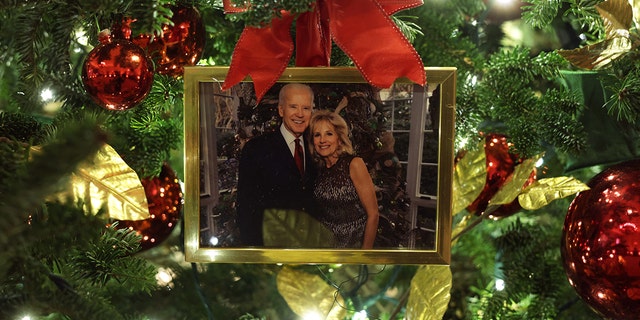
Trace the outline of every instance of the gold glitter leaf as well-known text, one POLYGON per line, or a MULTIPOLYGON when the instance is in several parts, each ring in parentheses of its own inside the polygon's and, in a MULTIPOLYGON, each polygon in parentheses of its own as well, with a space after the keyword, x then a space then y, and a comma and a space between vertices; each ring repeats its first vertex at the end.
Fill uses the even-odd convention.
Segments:
POLYGON ((70 178, 71 185, 66 196, 70 196, 74 199, 82 201, 85 211, 95 215, 101 209, 105 210, 108 217, 118 220, 143 220, 149 218, 149 210, 144 188, 136 172, 128 166, 111 146, 105 144, 97 153, 93 159, 80 164, 77 170, 70 178))
POLYGON ((586 184, 572 177, 555 177, 553 178, 547 178, 536 181, 524 190, 518 197, 518 201, 522 208, 529 210, 534 210, 545 206, 554 200, 573 195, 581 191, 588 190, 589 188, 586 184))
POLYGON ((640 22, 638 21, 640 18, 640 0, 629 0, 630 4, 631 2, 632 9, 633 19, 635 26, 636 30, 637 29, 640 27, 640 22))
POLYGON ((524 185, 530 176, 535 167, 535 163, 538 159, 538 156, 533 158, 525 159, 522 163, 516 166, 513 173, 496 194, 492 198, 489 202, 490 205, 499 205, 508 204, 515 200, 522 191, 524 185))
POLYGON ((438 320, 442 319, 447 309, 450 298, 450 291, 452 284, 452 275, 449 266, 437 265, 423 265, 417 271, 411 281, 410 288, 410 292, 407 304, 405 319, 438 320))
POLYGON ((632 49, 632 43, 628 36, 620 36, 602 41, 598 43, 575 49, 569 50, 558 50, 557 52, 570 62, 572 64, 577 67, 590 70, 600 69, 605 67, 615 60, 628 52, 632 49))
POLYGON ((473 202, 481 193, 486 182, 486 177, 487 173, 486 166, 486 157, 482 142, 479 147, 474 150, 467 151, 459 160, 455 165, 453 177, 453 214, 459 213, 473 202))
POLYGON ((453 226, 452 233, 452 245, 454 245, 457 241, 460 234, 466 230, 469 223, 474 216, 473 212, 468 214, 464 216, 453 226))
POLYGON ((630 28, 632 27, 634 10, 628 0, 610 0, 597 4, 596 8, 601 16, 605 27, 606 37, 604 41, 576 49, 568 50, 558 50, 558 53, 566 59, 572 64, 577 67, 590 70, 600 69, 606 67, 611 63, 637 46, 632 41, 630 37, 630 28))
POLYGON ((321 319, 342 319, 346 316, 345 301, 335 288, 326 283, 320 276, 304 272, 285 266, 278 274, 276 280, 277 289, 280 294, 294 313, 301 317, 311 317, 321 319))
POLYGON ((284 209, 268 209, 264 211, 263 230, 263 235, 264 245, 268 247, 285 247, 290 248, 301 247, 308 248, 329 247, 333 247, 333 233, 321 223, 306 213, 301 211, 284 209))
POLYGON ((620 35, 621 34, 628 34, 633 22, 633 12, 629 0, 609 0, 596 5, 595 7, 599 13, 603 20, 607 37, 607 39, 611 39, 620 35))

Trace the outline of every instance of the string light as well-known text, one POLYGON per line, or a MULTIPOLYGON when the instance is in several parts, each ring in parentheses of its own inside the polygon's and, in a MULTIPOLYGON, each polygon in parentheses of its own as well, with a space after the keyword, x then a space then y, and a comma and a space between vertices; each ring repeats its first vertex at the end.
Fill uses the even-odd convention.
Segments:
POLYGON ((515 4, 518 1, 512 0, 495 0, 495 3, 500 6, 509 6, 509 7, 515 4))
POLYGON ((42 90, 40 95, 42 100, 46 102, 52 100, 53 100, 54 94, 53 96, 53 92, 50 88, 46 88, 42 90))
POLYGON ((496 290, 501 291, 505 289, 505 284, 504 280, 500 279, 496 279, 496 281, 495 286, 496 290))
POLYGON ((164 287, 168 287, 173 288, 173 280, 175 276, 175 274, 172 269, 164 268, 159 268, 157 273, 155 277, 158 285, 164 287))
POLYGON ((353 320, 369 320, 368 315, 367 317, 367 312, 364 310, 358 311, 360 312, 355 313, 352 319, 353 320))
POLYGON ((62 106, 62 102, 61 101, 57 101, 54 91, 49 88, 44 88, 40 93, 41 100, 44 102, 43 107, 43 111, 52 113, 57 111, 62 106))

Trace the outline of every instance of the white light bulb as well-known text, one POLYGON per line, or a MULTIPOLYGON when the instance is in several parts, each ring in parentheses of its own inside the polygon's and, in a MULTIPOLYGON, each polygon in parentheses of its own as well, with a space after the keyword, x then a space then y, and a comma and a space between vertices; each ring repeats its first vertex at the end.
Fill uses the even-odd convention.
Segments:
POLYGON ((495 286, 496 290, 500 291, 504 290, 505 286, 505 284, 504 280, 500 279, 496 279, 496 283, 495 286))
POLYGON ((51 90, 52 89, 46 88, 42 90, 40 95, 42 100, 45 101, 53 100, 53 91, 51 90))

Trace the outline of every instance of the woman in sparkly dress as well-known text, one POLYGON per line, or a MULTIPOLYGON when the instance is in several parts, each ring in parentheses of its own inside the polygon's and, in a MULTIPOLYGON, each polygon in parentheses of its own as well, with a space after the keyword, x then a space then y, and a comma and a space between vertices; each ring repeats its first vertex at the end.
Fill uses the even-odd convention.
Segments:
POLYGON ((314 113, 310 122, 309 130, 312 155, 318 164, 319 170, 313 193, 316 200, 321 209, 318 219, 329 229, 334 233, 335 246, 339 248, 353 248, 372 249, 377 231, 379 215, 377 201, 373 183, 363 159, 354 155, 353 147, 349 138, 348 126, 341 116, 327 110, 319 110, 314 113))

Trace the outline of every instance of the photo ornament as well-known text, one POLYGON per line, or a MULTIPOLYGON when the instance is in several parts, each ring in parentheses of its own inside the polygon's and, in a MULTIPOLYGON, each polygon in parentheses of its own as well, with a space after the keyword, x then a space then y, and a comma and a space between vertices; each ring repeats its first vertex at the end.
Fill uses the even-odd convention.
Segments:
POLYGON ((452 179, 454 160, 454 140, 456 69, 449 67, 425 67, 428 85, 421 86, 403 78, 397 79, 390 88, 376 88, 368 83, 354 67, 287 67, 277 82, 258 100, 250 77, 223 90, 223 84, 229 67, 192 66, 184 70, 184 133, 185 138, 184 233, 186 261, 193 262, 318 264, 327 263, 358 264, 449 264, 451 240, 452 179))

